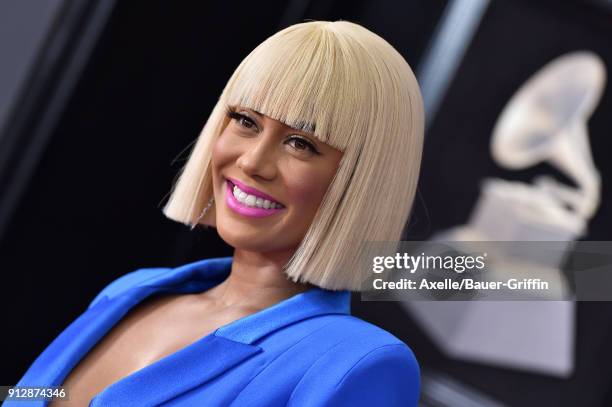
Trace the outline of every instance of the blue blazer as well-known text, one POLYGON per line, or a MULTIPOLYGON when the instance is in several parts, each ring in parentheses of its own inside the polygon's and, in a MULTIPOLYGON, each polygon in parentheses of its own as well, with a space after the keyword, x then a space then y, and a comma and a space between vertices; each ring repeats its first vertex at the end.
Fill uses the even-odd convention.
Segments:
MULTIPOLYGON (((384 330, 350 315, 350 292, 312 288, 265 309, 225 325, 190 345, 110 385, 92 399, 90 406, 149 406, 162 404, 173 406, 417 406, 419 393, 419 369, 413 353, 403 342, 384 330)), ((152 268, 136 270, 117 279, 100 292, 88 308, 51 343, 29 368, 17 385, 45 386, 60 385, 75 366, 131 308, 153 294, 202 292, 222 282, 229 275, 232 257, 204 260, 174 268, 152 268)), ((44 406, 44 401, 20 402, 6 401, 3 406, 44 406)))

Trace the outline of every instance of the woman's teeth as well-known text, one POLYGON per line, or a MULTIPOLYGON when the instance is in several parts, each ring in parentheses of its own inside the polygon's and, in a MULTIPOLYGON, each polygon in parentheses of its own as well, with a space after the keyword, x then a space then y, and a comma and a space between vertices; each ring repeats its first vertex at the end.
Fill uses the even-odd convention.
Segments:
POLYGON ((272 202, 266 199, 263 199, 250 194, 248 194, 241 190, 237 186, 233 185, 233 191, 232 191, 235 198, 241 203, 247 206, 251 207, 255 207, 267 209, 276 209, 284 207, 276 202, 272 202))

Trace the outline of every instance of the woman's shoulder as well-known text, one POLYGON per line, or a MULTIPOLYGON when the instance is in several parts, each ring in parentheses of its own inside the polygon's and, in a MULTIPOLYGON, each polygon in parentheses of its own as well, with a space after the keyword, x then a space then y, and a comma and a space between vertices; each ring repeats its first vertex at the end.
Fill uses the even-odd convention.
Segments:
POLYGON ((89 305, 89 309, 95 305, 105 297, 112 298, 132 288, 152 279, 170 277, 175 276, 183 272, 189 272, 195 270, 202 272, 210 272, 215 275, 224 273, 231 263, 231 257, 219 257, 200 260, 175 267, 151 267, 141 268, 127 273, 112 281, 105 287, 100 292, 89 305))
POLYGON ((420 369, 416 358, 409 346, 389 332, 375 325, 351 315, 329 315, 329 323, 316 332, 326 349, 310 367, 296 388, 292 396, 290 405, 301 405, 307 401, 315 405, 332 405, 336 402, 346 405, 389 405, 416 406, 418 402, 420 382, 420 369), (313 394, 325 399, 312 401, 313 394))
POLYGON ((112 281, 105 287, 99 293, 90 304, 89 308, 94 306, 105 297, 112 298, 122 293, 131 288, 140 284, 149 279, 160 275, 161 274, 169 272, 173 268, 156 267, 158 268, 141 268, 127 273, 112 281))
POLYGON ((315 330, 314 336, 324 336, 340 346, 345 346, 350 347, 354 350, 362 350, 365 352, 381 347, 392 346, 397 346, 404 348, 411 353, 410 348, 400 339, 388 331, 380 327, 353 315, 347 314, 332 314, 319 317, 316 325, 322 329, 315 330))

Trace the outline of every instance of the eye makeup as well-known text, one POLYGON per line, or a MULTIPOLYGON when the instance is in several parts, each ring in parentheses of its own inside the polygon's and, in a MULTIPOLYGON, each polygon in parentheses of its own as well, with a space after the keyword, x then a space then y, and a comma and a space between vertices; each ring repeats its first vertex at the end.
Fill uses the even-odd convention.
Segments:
MULTIPOLYGON (((259 132, 259 126, 255 120, 244 113, 238 112, 236 108, 230 106, 226 110, 226 115, 231 119, 236 121, 236 123, 245 129, 259 132)), ((310 153, 317 155, 321 155, 313 142, 306 137, 298 134, 294 134, 289 136, 285 142, 289 144, 293 142, 301 143, 310 153)), ((300 153, 306 151, 302 148, 291 146, 294 150, 300 153)))
POLYGON ((255 120, 243 113, 238 113, 234 108, 228 108, 226 113, 229 118, 235 120, 238 124, 247 129, 260 131, 259 130, 258 126, 255 120))

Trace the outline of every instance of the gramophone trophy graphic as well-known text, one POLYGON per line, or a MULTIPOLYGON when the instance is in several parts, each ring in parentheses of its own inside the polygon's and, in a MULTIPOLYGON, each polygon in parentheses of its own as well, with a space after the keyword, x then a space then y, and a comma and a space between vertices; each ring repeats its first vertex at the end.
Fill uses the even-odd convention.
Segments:
POLYGON ((546 65, 528 80, 512 97, 501 114, 494 128, 491 143, 491 154, 499 165, 509 170, 521 170, 540 163, 547 163, 569 177, 577 186, 565 184, 549 176, 538 176, 530 183, 487 178, 481 185, 481 194, 467 224, 437 234, 430 240, 449 242, 535 242, 558 242, 560 249, 538 257, 538 244, 522 244, 517 252, 496 254, 489 279, 506 279, 511 275, 519 278, 537 276, 552 282, 553 289, 549 292, 532 294, 534 300, 502 301, 468 301, 403 301, 402 305, 444 353, 453 358, 563 377, 570 375, 574 368, 575 304, 561 269, 565 246, 585 235, 588 222, 599 206, 601 178, 592 160, 588 137, 587 122, 597 106, 605 85, 605 66, 597 55, 585 50, 562 55, 546 65))

